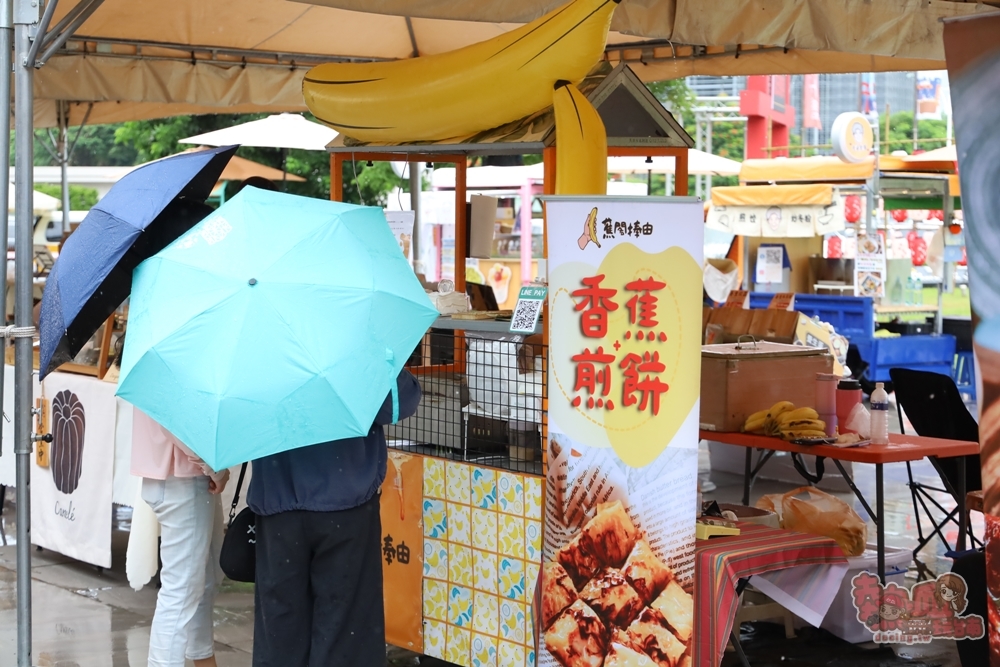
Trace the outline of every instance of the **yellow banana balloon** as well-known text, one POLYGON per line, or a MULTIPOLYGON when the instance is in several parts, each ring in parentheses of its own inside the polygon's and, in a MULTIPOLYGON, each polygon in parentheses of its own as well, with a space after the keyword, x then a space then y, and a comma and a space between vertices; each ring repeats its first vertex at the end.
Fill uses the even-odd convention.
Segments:
POLYGON ((561 195, 605 195, 607 191, 607 139, 605 127, 597 111, 574 84, 560 81, 556 86, 553 97, 556 137, 556 176, 555 193, 561 195))
POLYGON ((370 63, 327 63, 309 70, 302 85, 306 104, 317 119, 356 140, 376 142, 431 141, 460 137, 512 122, 551 105, 553 85, 561 79, 579 83, 602 56, 612 15, 619 0, 574 0, 528 24, 500 36, 447 53, 404 60, 370 63))

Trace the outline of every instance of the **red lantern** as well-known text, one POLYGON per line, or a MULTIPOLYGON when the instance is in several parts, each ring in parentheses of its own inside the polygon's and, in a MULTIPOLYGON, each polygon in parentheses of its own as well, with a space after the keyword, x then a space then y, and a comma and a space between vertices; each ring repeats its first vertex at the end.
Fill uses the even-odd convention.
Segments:
POLYGON ((928 219, 934 219, 938 220, 943 221, 943 210, 932 210, 928 212, 928 219))
POLYGON ((922 266, 926 263, 927 257, 927 242, 922 238, 920 238, 915 241, 911 247, 911 255, 913 266, 922 266))
POLYGON ((949 230, 952 235, 956 235, 960 234, 962 229, 961 224, 953 223, 949 226, 949 230))
POLYGON ((842 239, 838 236, 835 235, 830 237, 827 243, 827 257, 830 258, 837 259, 842 258, 842 239))
POLYGON ((845 220, 850 223, 857 223, 861 217, 862 209, 860 196, 856 195, 848 195, 845 199, 845 220))
POLYGON ((908 247, 913 248, 914 244, 917 239, 921 238, 920 234, 915 230, 910 230, 907 234, 907 241, 908 247))
POLYGON ((905 222, 908 218, 908 211, 901 209, 896 209, 891 212, 892 217, 895 221, 900 223, 905 222))
POLYGON ((958 265, 963 266, 967 266, 967 257, 966 248, 964 245, 962 248, 962 258, 958 263, 958 265))

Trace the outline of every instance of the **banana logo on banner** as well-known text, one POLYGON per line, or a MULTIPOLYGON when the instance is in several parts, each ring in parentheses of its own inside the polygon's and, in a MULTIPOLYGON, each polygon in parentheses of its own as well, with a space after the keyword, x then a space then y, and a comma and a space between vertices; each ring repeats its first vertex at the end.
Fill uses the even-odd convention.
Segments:
POLYGON ((555 104, 557 140, 560 147, 557 169, 557 194, 606 194, 606 136, 602 121, 592 106, 575 87, 602 57, 613 12, 620 0, 573 0, 532 22, 497 37, 447 53, 402 60, 371 63, 324 63, 307 72, 302 88, 306 104, 318 120, 355 139, 368 142, 405 142, 437 141, 471 134, 511 122, 555 104), (569 129, 561 127, 568 122, 575 126, 569 129))

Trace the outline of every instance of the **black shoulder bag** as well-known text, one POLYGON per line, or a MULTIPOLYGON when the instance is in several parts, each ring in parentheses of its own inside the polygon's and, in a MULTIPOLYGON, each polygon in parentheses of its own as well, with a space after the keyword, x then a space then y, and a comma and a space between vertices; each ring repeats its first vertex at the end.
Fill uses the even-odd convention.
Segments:
POLYGON ((232 505, 230 511, 227 531, 224 537, 220 557, 220 566, 227 577, 237 582, 255 582, 256 560, 255 513, 247 506, 236 516, 236 511, 248 464, 244 462, 240 472, 232 505))

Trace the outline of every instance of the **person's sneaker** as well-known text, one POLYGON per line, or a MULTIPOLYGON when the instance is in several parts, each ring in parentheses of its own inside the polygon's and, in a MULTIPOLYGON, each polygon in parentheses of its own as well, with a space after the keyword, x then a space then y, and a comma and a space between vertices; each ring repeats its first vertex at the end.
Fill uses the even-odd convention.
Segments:
POLYGON ((706 475, 704 476, 699 476, 700 487, 703 494, 705 493, 713 491, 717 489, 716 484, 706 475))

